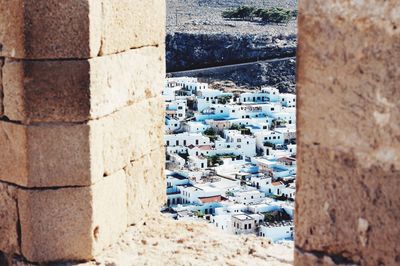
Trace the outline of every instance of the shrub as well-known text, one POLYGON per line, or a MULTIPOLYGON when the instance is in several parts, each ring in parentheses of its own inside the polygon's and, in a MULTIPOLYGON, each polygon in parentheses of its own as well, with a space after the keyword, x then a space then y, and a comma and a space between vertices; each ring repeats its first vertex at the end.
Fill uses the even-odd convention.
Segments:
POLYGON ((222 15, 223 18, 234 19, 243 19, 252 17, 255 10, 255 8, 254 7, 242 6, 234 10, 230 10, 226 11, 223 12, 222 15))
POLYGON ((223 163, 223 162, 220 157, 220 156, 215 155, 213 156, 208 157, 208 166, 215 166, 217 164, 222 165, 223 163))
POLYGON ((206 129, 203 133, 204 135, 209 136, 214 136, 216 135, 216 131, 212 128, 210 128, 206 129))
POLYGON ((239 130, 242 128, 237 124, 232 124, 230 128, 230 130, 239 130))
POLYGON ((222 17, 224 18, 231 19, 236 17, 236 11, 234 10, 230 10, 222 12, 222 17))
POLYGON ((275 148, 275 144, 272 143, 268 141, 265 141, 264 144, 264 146, 269 147, 275 148))
POLYGON ((247 128, 244 128, 240 129, 242 135, 251 135, 251 130, 247 128))
POLYGON ((229 191, 226 191, 225 195, 228 197, 229 197, 232 196, 230 197, 234 196, 233 192, 229 191))
POLYGON ((261 18, 263 22, 272 23, 281 23, 288 22, 291 18, 292 16, 291 11, 280 8, 270 8, 272 9, 267 9, 261 12, 260 17, 261 18))
POLYGON ((229 102, 231 98, 231 96, 222 96, 218 98, 218 103, 221 104, 225 104, 229 102))
POLYGON ((258 17, 262 21, 266 23, 284 23, 289 21, 293 17, 297 17, 297 10, 292 11, 285 9, 276 7, 264 9, 246 6, 242 6, 233 10, 229 10, 222 12, 222 17, 229 19, 242 19, 240 20, 251 19, 251 21, 254 17, 258 17))

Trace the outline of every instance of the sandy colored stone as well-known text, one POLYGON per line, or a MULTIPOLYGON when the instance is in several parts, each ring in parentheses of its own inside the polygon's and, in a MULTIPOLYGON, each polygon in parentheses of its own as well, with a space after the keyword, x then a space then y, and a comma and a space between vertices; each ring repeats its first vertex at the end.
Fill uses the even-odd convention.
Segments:
MULTIPOLYGON (((153 266, 164 265, 244 265, 250 265, 286 266, 293 265, 293 245, 287 243, 280 245, 271 244, 263 238, 249 235, 245 236, 230 235, 202 222, 175 221, 169 218, 163 217, 159 213, 144 217, 145 221, 129 227, 117 242, 106 248, 95 260, 84 263, 74 262, 60 262, 56 265, 65 266, 77 265, 81 266, 98 265, 106 266, 115 265, 149 265, 153 266)), ((34 264, 23 262, 18 258, 14 258, 12 266, 34 266, 34 264)))
POLYGON ((163 87, 163 80, 165 69, 163 57, 165 52, 163 48, 146 47, 127 51, 123 53, 86 60, 32 61, 14 60, 6 60, 4 68, 4 98, 5 114, 9 119, 26 123, 63 121, 68 122, 81 122, 107 115, 135 102, 160 95, 163 87))
POLYGON ((318 266, 316 265, 325 266, 354 266, 357 265, 350 262, 342 261, 338 258, 332 258, 327 255, 317 253, 317 254, 310 253, 306 252, 302 252, 297 249, 295 249, 294 258, 294 265, 297 266, 318 266))
POLYGON ((163 146, 158 147, 160 148, 154 150, 150 153, 130 163, 125 169, 127 177, 128 213, 128 220, 129 224, 133 224, 143 219, 144 214, 151 214, 157 213, 166 201, 166 192, 165 167, 164 163, 159 163, 165 161, 165 150, 163 146))
POLYGON ((90 127, 84 124, 26 126, 4 121, 0 121, 0 145, 2 148, 0 155, 0 180, 9 182, 26 187, 48 187, 90 185, 95 178, 101 178, 103 175, 101 161, 92 159, 92 153, 95 153, 97 149, 101 148, 101 142, 97 141, 92 141, 92 133, 90 127), (100 145, 98 148, 93 145, 100 145))
POLYGON ((127 232, 121 237, 120 241, 106 249, 94 262, 90 262, 84 265, 219 265, 269 265, 273 266, 284 265, 293 265, 293 246, 287 245, 272 245, 264 238, 253 236, 238 236, 229 234, 218 230, 212 226, 202 222, 175 221, 169 218, 161 217, 159 213, 152 216, 144 217, 144 221, 128 228, 127 232))
MULTIPOLYGON (((152 45, 162 45, 165 40, 166 1, 160 0, 134 1, 128 0, 107 0, 97 1, 96 3, 92 0, 91 5, 98 7, 101 1, 102 19, 101 23, 95 23, 91 29, 95 27, 101 26, 101 45, 99 53, 101 55, 119 52, 136 47, 152 45)), ((95 19, 92 15, 91 19, 95 19)))
POLYGON ((20 250, 18 240, 18 234, 17 230, 19 221, 18 220, 17 193, 17 189, 10 185, 0 182, 0 246, 0 251, 9 254, 20 253, 20 250))
POLYGON ((125 51, 133 48, 152 45, 160 45, 164 42, 165 28, 165 2, 160 0, 139 1, 119 0, 86 0, 82 1, 68 0, 61 2, 57 0, 39 0, 35 1, 23 0, 10 1, 6 0, 0 0, 0 23, 1 27, 0 34, 0 42, 3 46, 0 55, 15 58, 43 59, 70 58, 88 58, 125 51))
MULTIPOLYGON (((80 1, 68 0, 60 2, 56 0, 44 1, 45 0, 35 1, 17 0, 13 1, 3 0, 0 3, 0 17, 4 18, 0 24, 2 28, 0 38, 0 42, 3 46, 1 54, 8 57, 21 58, 60 58, 69 57, 73 58, 90 55, 91 50, 90 42, 89 17, 89 5, 88 1, 80 1)), ((101 43, 97 43, 97 47, 92 47, 98 49, 101 43)))
POLYGON ((299 36, 297 80, 298 90, 298 168, 296 202, 296 246, 305 252, 341 259, 357 265, 396 265, 400 263, 400 252, 397 238, 400 234, 398 223, 400 216, 400 178, 400 92, 398 88, 400 52, 400 21, 398 1, 392 0, 382 2, 377 0, 355 1, 336 0, 332 1, 318 1, 299 1, 299 36))
POLYGON ((91 94, 90 79, 90 65, 87 60, 49 61, 36 61, 6 60, 4 67, 4 112, 7 117, 15 121, 21 121, 24 123, 53 121, 86 121, 90 116, 90 98, 91 94))
POLYGON ((85 186, 95 183, 105 175, 113 174, 126 166, 131 162, 147 154, 163 145, 163 134, 164 106, 161 96, 144 100, 124 108, 108 116, 82 124, 42 124, 26 126, 10 122, 0 121, 0 145, 4 151, 0 155, 0 180, 6 181, 26 187, 50 187, 73 186, 85 186))
POLYGON ((4 93, 3 90, 3 80, 2 76, 3 76, 2 72, 2 68, 4 63, 4 58, 1 58, 0 56, 0 117, 2 117, 4 112, 3 101, 4 96, 3 93, 4 93))
POLYGON ((400 7, 395 0, 382 2, 373 0, 365 1, 348 1, 338 0, 333 2, 319 1, 304 1, 300 3, 299 40, 298 56, 300 61, 297 72, 298 78, 299 137, 302 142, 313 143, 332 148, 339 149, 345 152, 355 150, 355 155, 364 161, 365 167, 381 165, 389 169, 393 166, 400 171, 400 92, 398 82, 400 78, 400 69, 397 64, 400 60, 400 26, 400 7))
POLYGON ((120 171, 114 175, 104 178, 101 182, 89 187, 81 187, 43 190, 20 190, 18 194, 21 228, 22 254, 28 260, 34 262, 41 262, 63 260, 90 260, 103 249, 117 240, 126 227, 127 223, 126 202, 126 181, 124 172, 120 171))
POLYGON ((14 123, 8 122, 0 121, 0 145, 1 149, 0 156, 0 180, 9 182, 20 185, 27 185, 29 172, 28 167, 28 134, 25 127, 14 123))
POLYGON ((148 154, 155 149, 159 149, 163 144, 164 124, 164 103, 162 97, 158 97, 145 100, 123 109, 111 115, 95 121, 89 122, 94 131, 102 132, 103 141, 104 145, 103 150, 102 157, 104 161, 104 173, 108 175, 117 171, 128 165, 131 161, 135 161, 144 155, 148 154))
POLYGON ((23 33, 24 29, 22 26, 24 22, 24 17, 23 0, 15 0, 11 1, 5 0, 1 0, 0 3, 0 43, 1 47, 0 52, 0 56, 7 56, 13 57, 17 55, 17 53, 20 54, 24 51, 24 35, 23 33))
POLYGON ((387 171, 382 167, 377 166, 368 169, 364 168, 363 163, 352 153, 346 153, 314 145, 300 144, 300 152, 298 156, 298 175, 296 199, 296 245, 307 251, 317 251, 342 257, 357 264, 366 265, 375 265, 379 262, 388 265, 394 265, 398 263, 400 251, 397 238, 400 234, 398 223, 400 216, 400 194, 398 190, 400 186, 400 171, 387 171))

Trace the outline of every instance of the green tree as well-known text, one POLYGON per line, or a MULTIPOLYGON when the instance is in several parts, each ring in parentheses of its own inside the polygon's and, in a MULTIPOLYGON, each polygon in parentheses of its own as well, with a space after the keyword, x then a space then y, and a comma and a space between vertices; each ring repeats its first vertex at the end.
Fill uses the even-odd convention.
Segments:
POLYGON ((269 147, 275 148, 275 144, 272 143, 268 141, 265 141, 264 144, 264 146, 269 147))
POLYGON ((283 23, 287 22, 291 19, 292 15, 290 10, 279 8, 273 7, 275 8, 266 9, 259 14, 261 15, 259 15, 263 22, 270 23, 283 23))
POLYGON ((222 16, 223 18, 232 19, 249 19, 253 17, 253 13, 256 9, 254 7, 244 6, 240 6, 234 10, 230 10, 222 12, 222 16))
POLYGON ((215 130, 214 129, 210 127, 211 128, 206 129, 203 133, 204 135, 209 136, 215 136, 217 134, 215 130))
POLYGON ((237 124, 232 124, 230 128, 230 130, 239 130, 242 128, 237 124))
POLYGON ((223 164, 223 162, 220 157, 221 156, 215 155, 213 156, 208 157, 208 166, 215 166, 217 164, 221 164, 219 165, 223 164))

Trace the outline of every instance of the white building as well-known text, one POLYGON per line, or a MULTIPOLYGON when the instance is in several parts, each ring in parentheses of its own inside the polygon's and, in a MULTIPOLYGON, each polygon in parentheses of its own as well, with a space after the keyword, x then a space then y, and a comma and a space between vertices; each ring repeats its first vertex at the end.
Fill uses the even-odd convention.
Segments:
POLYGON ((207 168, 207 158, 206 158, 202 156, 189 156, 188 159, 188 168, 191 170, 195 170, 207 168))
POLYGON ((171 133, 175 132, 175 131, 180 129, 181 127, 181 121, 177 120, 179 119, 172 118, 168 116, 167 116, 165 120, 165 129, 166 133, 170 134, 171 133))
POLYGON ((231 222, 233 234, 248 234, 255 233, 260 224, 263 220, 265 216, 258 214, 235 214, 237 215, 232 215, 231 222))
POLYGON ((166 114, 173 118, 178 119, 176 120, 182 121, 186 119, 186 112, 187 100, 185 99, 178 99, 180 100, 175 100, 170 102, 166 102, 166 114))
POLYGON ((256 140, 253 136, 249 135, 244 135, 239 132, 241 131, 233 130, 224 130, 225 139, 223 140, 216 140, 215 143, 215 149, 222 149, 220 150, 227 149, 236 149, 237 153, 243 156, 251 157, 256 155, 256 140))
POLYGON ((287 93, 283 93, 281 94, 280 95, 280 101, 283 106, 288 107, 296 107, 296 95, 294 94, 287 93))
POLYGON ((171 147, 178 146, 184 146, 186 147, 191 145, 195 146, 200 145, 210 145, 210 139, 207 137, 199 133, 195 133, 183 132, 185 133, 173 134, 169 134, 164 136, 165 144, 165 146, 173 146, 171 147))
POLYGON ((195 184, 193 185, 178 186, 178 188, 181 194, 184 203, 199 204, 205 203, 208 201, 204 199, 207 199, 216 197, 217 198, 221 198, 221 194, 220 190, 217 189, 210 186, 206 184, 195 184))
POLYGON ((261 91, 266 94, 267 98, 268 96, 268 101, 273 102, 279 102, 280 98, 279 99, 279 94, 280 94, 278 89, 273 87, 264 87, 260 89, 262 90, 261 91))
POLYGON ((285 141, 284 136, 283 134, 277 131, 265 130, 261 131, 259 131, 254 134, 255 135, 256 143, 256 147, 258 150, 262 150, 264 154, 269 155, 270 155, 270 148, 272 151, 272 145, 283 145, 285 141))
POLYGON ((183 127, 186 132, 193 133, 202 133, 209 128, 210 128, 210 126, 204 123, 200 122, 192 121, 187 121, 183 127))
POLYGON ((257 190, 246 190, 244 191, 236 191, 234 192, 234 196, 232 197, 236 203, 246 204, 244 205, 246 205, 259 203, 265 196, 264 194, 257 190))
POLYGON ((254 91, 256 92, 245 93, 241 93, 239 98, 239 102, 244 104, 251 103, 266 103, 269 99, 268 94, 264 92, 260 91, 254 91))
POLYGON ((211 107, 211 105, 220 103, 219 102, 218 98, 225 96, 232 96, 232 94, 223 92, 224 91, 209 89, 201 89, 196 91, 197 98, 196 96, 197 102, 197 109, 200 113, 201 112, 206 109, 211 107))
POLYGON ((213 215, 211 219, 211 221, 215 227, 226 232, 231 233, 232 233, 231 223, 231 214, 222 214, 218 215, 213 215))
POLYGON ((265 225, 261 225, 259 231, 259 236, 265 237, 273 242, 275 242, 283 240, 292 240, 294 235, 294 227, 293 222, 289 221, 285 221, 277 224, 265 225))

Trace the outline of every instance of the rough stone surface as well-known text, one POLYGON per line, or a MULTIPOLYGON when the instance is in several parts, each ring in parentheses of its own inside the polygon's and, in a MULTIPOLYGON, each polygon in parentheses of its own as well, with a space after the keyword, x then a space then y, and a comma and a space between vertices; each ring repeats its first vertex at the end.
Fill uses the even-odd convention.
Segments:
POLYGON ((387 265, 394 265, 398 263, 396 255, 400 254, 397 237, 400 233, 398 222, 400 218, 400 195, 397 190, 400 186, 399 171, 385 171, 382 167, 376 166, 369 168, 365 168, 363 162, 358 160, 352 153, 346 153, 311 145, 302 144, 298 170, 301 174, 301 178, 298 182, 296 222, 296 245, 308 251, 314 250, 336 255, 358 264, 367 265, 376 265, 376 262, 381 262, 387 265), (383 228, 389 228, 387 233, 383 228))
POLYGON ((1 149, 0 156, 0 180, 5 181, 11 182, 17 184, 27 184, 28 170, 28 152, 27 154, 28 146, 27 133, 25 129, 20 125, 9 122, 0 121, 0 145, 1 149))
POLYGON ((92 179, 99 178, 103 176, 101 161, 91 160, 91 153, 98 149, 97 144, 91 141, 91 130, 89 126, 84 124, 26 126, 4 121, 0 121, 0 145, 4 151, 0 153, 0 180, 9 182, 26 187, 51 187, 87 185, 92 184, 92 179))
POLYGON ((0 0, 0 23, 1 27, 0 34, 0 56, 8 55, 12 57, 16 56, 17 50, 19 54, 24 50, 23 31, 24 30, 22 26, 24 22, 23 0, 16 0, 12 1, 4 0, 0 0))
POLYGON ((2 28, 0 32, 0 41, 2 48, 0 55, 15 58, 45 59, 54 58, 89 58, 123 51, 138 47, 152 45, 159 45, 164 42, 165 26, 165 2, 160 0, 138 1, 120 0, 87 0, 83 1, 67 0, 61 2, 57 0, 40 0, 36 1, 20 0, 11 1, 0 0, 0 24, 2 28))
POLYGON ((144 217, 144 221, 128 228, 127 232, 125 233, 117 244, 113 245, 98 257, 95 262, 90 262, 85 265, 250 265, 269 265, 273 266, 293 264, 293 247, 284 245, 270 245, 266 239, 253 236, 238 236, 230 235, 216 229, 205 223, 199 223, 176 221, 163 217, 144 217))
POLYGON ((85 60, 51 61, 34 61, 12 60, 7 59, 4 66, 4 113, 9 119, 22 122, 28 124, 32 122, 73 121, 86 121, 90 116, 90 98, 91 94, 90 79, 90 66, 89 62, 85 60))
POLYGON ((163 145, 163 123, 164 111, 162 97, 147 99, 122 109, 108 116, 82 124, 41 124, 28 126, 16 124, 11 122, 0 121, 0 145, 5 152, 0 153, 0 180, 6 181, 26 187, 50 187, 73 186, 86 186, 94 183, 102 178, 104 174, 109 175, 120 170, 131 162, 147 154, 163 145))
POLYGON ((128 216, 128 223, 132 224, 136 223, 143 218, 143 214, 153 214, 159 212, 160 208, 166 203, 166 196, 165 192, 166 188, 165 172, 164 174, 165 167, 163 163, 156 163, 165 161, 165 151, 164 147, 159 147, 148 154, 130 163, 125 169, 127 177, 128 216), (143 193, 144 190, 147 193, 143 193))
POLYGON ((151 45, 162 45, 165 41, 165 28, 166 6, 165 1, 161 0, 131 1, 133 0, 102 0, 102 1, 91 0, 91 4, 96 5, 99 9, 99 2, 101 2, 102 19, 101 32, 101 45, 99 53, 100 55, 120 52, 132 48, 151 45))
POLYGON ((21 226, 21 247, 23 256, 30 261, 41 262, 63 260, 89 260, 111 243, 115 242, 127 226, 126 199, 126 181, 124 172, 120 171, 114 175, 107 177, 100 182, 90 187, 69 188, 41 190, 19 190, 18 198, 21 226))
POLYGON ((305 252, 302 252, 297 249, 295 249, 294 258, 295 263, 293 264, 296 266, 314 266, 318 265, 333 266, 356 266, 356 264, 348 263, 349 262, 340 261, 340 259, 334 258, 332 258, 326 255, 318 253, 318 254, 309 253, 305 252))
POLYGON ((4 96, 3 85, 3 72, 2 70, 4 62, 4 58, 1 58, 0 56, 0 117, 2 117, 4 112, 3 101, 4 96))
POLYGON ((163 87, 162 78, 165 69, 163 61, 165 50, 161 47, 146 47, 127 51, 123 53, 86 60, 63 60, 57 61, 53 60, 43 61, 6 60, 4 68, 4 98, 5 114, 9 119, 26 123, 63 121, 68 122, 81 122, 107 115, 135 102, 160 95, 163 87))
POLYGON ((102 140, 103 146, 102 157, 104 161, 104 173, 108 175, 117 171, 125 167, 131 162, 136 160, 153 150, 158 149, 163 145, 164 127, 162 122, 164 118, 164 105, 162 97, 157 97, 142 101, 138 103, 123 109, 111 115, 90 123, 93 130, 102 133, 102 140))
POLYGON ((400 262, 398 242, 400 211, 400 121, 400 93, 398 89, 400 52, 400 16, 400 7, 397 1, 353 1, 338 0, 334 1, 300 1, 298 63, 298 172, 296 200, 296 246, 305 252, 326 254, 348 263, 367 265, 395 265, 400 262))
MULTIPOLYGON (((237 236, 224 233, 205 223, 176 221, 159 216, 144 216, 142 222, 128 228, 118 242, 105 249, 95 260, 86 263, 72 262, 58 262, 58 266, 69 266, 76 265, 83 266, 100 265, 104 266, 117 265, 125 266, 132 265, 236 265, 260 265, 283 266, 293 265, 293 246, 288 244, 282 245, 272 245, 265 239, 253 236, 237 236)), ((15 257, 12 262, 12 266, 35 266, 15 257)))
MULTIPOLYGON (((1 54, 8 57, 23 58, 27 57, 36 58, 50 58, 90 56, 91 50, 89 45, 90 41, 89 16, 89 1, 78 1, 68 0, 61 2, 56 0, 44 1, 45 0, 35 1, 16 0, 14 1, 2 0, 0 4, 3 8, 0 9, 0 17, 4 18, 0 24, 2 28, 0 38, 0 42, 3 46, 1 54)), ((99 41, 96 47, 92 47, 97 49, 101 46, 99 41)))
POLYGON ((0 237, 0 250, 4 252, 9 254, 20 253, 20 250, 18 240, 18 227, 19 223, 18 212, 18 206, 17 201, 16 188, 10 185, 0 182, 0 237))

